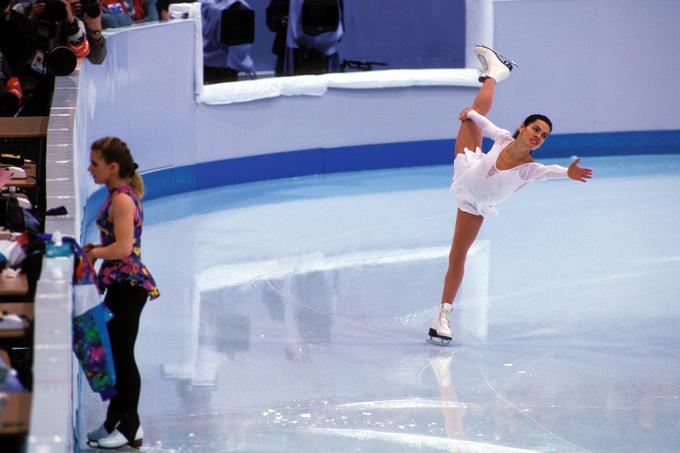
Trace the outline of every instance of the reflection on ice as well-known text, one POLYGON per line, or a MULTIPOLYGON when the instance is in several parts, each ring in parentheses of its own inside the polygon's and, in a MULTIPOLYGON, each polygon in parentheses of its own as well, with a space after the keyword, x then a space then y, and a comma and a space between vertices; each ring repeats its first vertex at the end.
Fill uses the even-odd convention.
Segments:
MULTIPOLYGON (((265 342, 273 336, 277 342, 286 343, 286 358, 294 362, 304 362, 304 350, 310 345, 325 345, 344 341, 348 328, 376 335, 399 335, 405 340, 418 340, 422 335, 424 321, 431 317, 432 307, 414 314, 411 305, 397 303, 402 296, 403 287, 391 285, 393 278, 406 282, 415 274, 422 273, 431 277, 428 282, 418 281, 436 288, 439 284, 449 250, 447 246, 415 249, 380 250, 327 257, 320 253, 274 260, 223 265, 204 270, 194 278, 193 314, 199 320, 193 324, 192 337, 194 355, 187 363, 163 365, 164 376, 189 378, 194 382, 215 382, 216 365, 222 353, 224 359, 233 359, 237 353, 249 351, 251 341, 265 342), (391 310, 384 309, 392 303, 391 310)), ((480 241, 471 248, 468 267, 470 276, 461 293, 461 303, 454 318, 458 341, 482 341, 487 334, 489 247, 488 241, 480 241)))

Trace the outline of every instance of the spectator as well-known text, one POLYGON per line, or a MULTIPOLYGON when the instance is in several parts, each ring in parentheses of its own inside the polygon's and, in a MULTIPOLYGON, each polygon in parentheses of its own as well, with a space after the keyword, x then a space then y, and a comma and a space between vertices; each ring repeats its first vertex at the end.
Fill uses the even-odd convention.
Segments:
POLYGON ((131 25, 136 22, 159 20, 159 16, 157 7, 156 0, 102 0, 102 23, 104 28, 116 28, 131 25))
POLYGON ((21 69, 28 63, 35 53, 36 43, 32 24, 26 15, 12 8, 11 0, 0 0, 0 52, 2 53, 12 75, 18 75, 21 69))
POLYGON ((266 10, 266 22, 269 29, 276 34, 272 47, 272 53, 276 55, 275 75, 280 76, 285 74, 284 69, 288 23, 290 0, 272 0, 266 10))
POLYGON ((17 112, 23 100, 23 91, 20 83, 18 77, 12 76, 12 73, 9 64, 0 51, 0 116, 14 116, 17 112))
POLYGON ((12 80, 11 90, 16 93, 23 91, 24 104, 16 114, 24 116, 38 115, 43 116, 48 114, 52 95, 54 75, 68 75, 75 69, 76 59, 86 57, 90 50, 83 22, 74 16, 70 3, 66 0, 53 1, 48 5, 45 0, 41 0, 32 5, 26 4, 16 4, 12 8, 8 0, 0 0, 2 8, 2 19, 0 23, 0 51, 7 60, 11 75, 17 78, 7 79, 7 84, 12 80))
POLYGON ((36 44, 31 22, 25 15, 13 9, 9 0, 0 0, 0 116, 14 116, 18 111, 23 100, 22 87, 18 76, 23 68, 28 64, 35 53, 36 44))
POLYGON ((222 14, 224 10, 251 9, 245 0, 203 0, 201 4, 201 13, 203 37, 204 63, 204 84, 217 83, 237 80, 239 72, 244 72, 254 78, 255 72, 253 62, 249 54, 251 44, 246 44, 229 46, 221 42, 221 30, 222 14))
POLYGON ((287 56, 284 71, 288 74, 319 74, 339 70, 339 58, 337 46, 344 33, 343 18, 344 4, 342 0, 290 0, 289 21, 289 31, 287 35, 287 56))
POLYGON ((138 410, 141 387, 141 379, 134 352, 141 314, 147 300, 159 297, 158 289, 151 274, 141 260, 141 238, 143 226, 143 211, 141 199, 144 192, 143 181, 126 143, 115 137, 105 137, 95 141, 91 147, 89 170, 97 184, 105 184, 110 194, 101 209, 96 221, 101 231, 101 244, 87 244, 83 249, 92 261, 99 259, 103 260, 97 276, 97 284, 100 290, 105 292, 104 302, 113 314, 113 319, 107 323, 116 373, 116 395, 110 400, 105 421, 100 427, 88 434, 89 443, 96 448, 112 449, 130 445, 138 448, 143 442, 143 433, 138 410))
POLYGON ((106 42, 105 38, 102 34, 102 18, 101 9, 98 0, 94 2, 88 2, 87 8, 83 8, 82 0, 69 0, 74 15, 79 18, 84 22, 90 49, 87 59, 93 64, 100 65, 104 60, 107 53, 106 42), (94 8, 86 10, 88 8, 94 8))
POLYGON ((171 18, 169 11, 170 4, 179 3, 194 3, 193 1, 173 0, 157 0, 156 4, 157 8, 157 12, 159 17, 159 20, 163 21, 170 20, 171 18))

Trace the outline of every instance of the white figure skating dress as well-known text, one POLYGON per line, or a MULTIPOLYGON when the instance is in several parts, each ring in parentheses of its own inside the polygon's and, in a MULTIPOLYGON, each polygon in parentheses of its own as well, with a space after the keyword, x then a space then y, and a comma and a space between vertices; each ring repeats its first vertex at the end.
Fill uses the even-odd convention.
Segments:
POLYGON ((507 130, 499 128, 483 116, 472 109, 466 116, 479 127, 483 135, 492 139, 495 143, 488 153, 484 154, 478 146, 474 152, 466 148, 464 153, 458 154, 454 161, 454 174, 451 189, 455 191, 458 208, 471 214, 487 217, 497 215, 495 205, 507 198, 530 182, 544 180, 548 178, 567 178, 567 168, 557 165, 545 165, 534 162, 522 164, 509 170, 498 170, 496 166, 497 159, 501 151, 514 140, 511 133, 507 130))

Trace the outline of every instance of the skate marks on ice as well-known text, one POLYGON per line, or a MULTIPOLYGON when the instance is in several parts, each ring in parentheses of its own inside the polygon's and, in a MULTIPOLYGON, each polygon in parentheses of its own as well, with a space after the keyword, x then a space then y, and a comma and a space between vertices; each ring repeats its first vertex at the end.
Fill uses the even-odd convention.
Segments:
POLYGON ((556 433, 545 426, 525 411, 520 408, 502 395, 490 382, 486 374, 479 365, 477 367, 488 388, 495 394, 500 401, 502 401, 516 412, 532 422, 536 426, 547 434, 570 446, 578 451, 588 451, 584 448, 579 446, 560 436, 556 433))
POLYGON ((338 410, 352 410, 359 411, 382 410, 426 409, 441 409, 446 408, 467 409, 472 406, 467 403, 463 403, 452 401, 445 401, 436 399, 416 398, 410 398, 408 399, 369 401, 341 404, 336 406, 338 410))
POLYGON ((500 446, 492 444, 463 440, 422 435, 418 434, 410 434, 395 432, 385 432, 362 429, 341 429, 313 428, 309 431, 320 436, 321 435, 345 437, 361 441, 380 441, 386 443, 392 443, 402 447, 427 450, 453 451, 467 453, 537 453, 537 450, 530 450, 500 446))

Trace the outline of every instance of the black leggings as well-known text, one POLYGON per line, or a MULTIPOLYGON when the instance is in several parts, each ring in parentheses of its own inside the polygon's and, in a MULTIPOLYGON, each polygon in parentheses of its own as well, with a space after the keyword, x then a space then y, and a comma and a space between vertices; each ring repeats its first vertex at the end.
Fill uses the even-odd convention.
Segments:
POLYGON ((138 409, 138 405, 141 388, 141 379, 134 355, 134 349, 139 327, 140 316, 149 294, 143 287, 133 286, 126 282, 112 284, 107 287, 104 303, 113 312, 113 317, 108 323, 108 331, 111 343, 116 375, 116 394, 110 401, 105 426, 110 433, 115 427, 129 439, 133 439, 140 424, 138 409))

